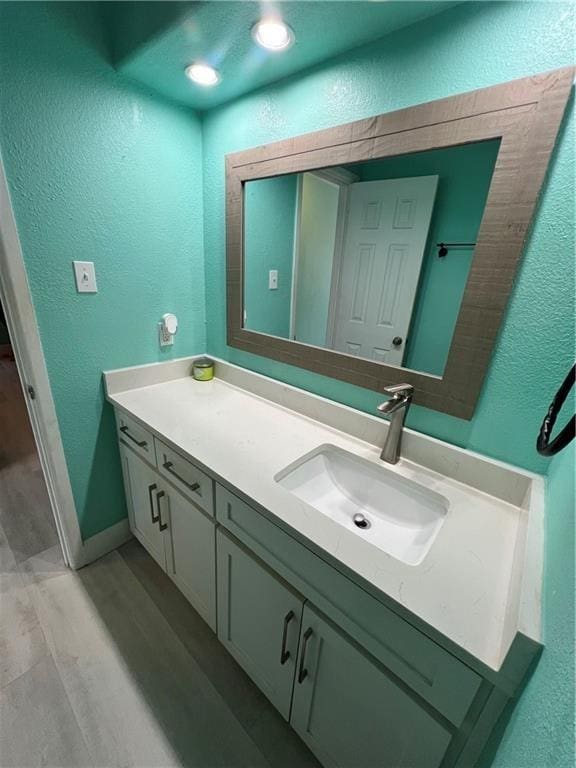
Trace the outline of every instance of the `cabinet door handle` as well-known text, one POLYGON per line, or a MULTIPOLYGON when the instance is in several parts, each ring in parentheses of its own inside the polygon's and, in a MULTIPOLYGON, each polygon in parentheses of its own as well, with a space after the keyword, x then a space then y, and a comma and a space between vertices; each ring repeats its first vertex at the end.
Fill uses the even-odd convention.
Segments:
POLYGON ((161 510, 160 499, 166 495, 164 491, 160 491, 156 493, 157 515, 157 519, 159 523, 159 527, 160 531, 164 531, 168 528, 168 524, 163 523, 161 515, 161 510))
POLYGON ((148 486, 149 500, 150 509, 152 522, 154 523, 158 522, 158 518, 154 512, 154 505, 152 496, 153 492, 157 489, 157 485, 155 483, 148 486))
POLYGON ((284 619, 283 631, 280 664, 283 666, 290 657, 290 651, 286 650, 287 636, 288 630, 288 626, 290 622, 294 617, 294 613, 291 609, 284 619))
POLYGON ((163 463, 163 468, 191 491, 196 492, 200 489, 200 484, 197 482, 193 483, 189 483, 185 480, 176 472, 172 469, 173 465, 173 462, 167 461, 163 463))
POLYGON ((127 426, 121 426, 120 430, 127 438, 133 442, 139 447, 143 448, 148 445, 146 440, 138 441, 134 436, 129 433, 127 426))
POLYGON ((313 632, 312 628, 308 628, 304 634, 303 639, 303 645, 299 668, 298 677, 298 683, 301 684, 308 675, 308 671, 305 667, 305 658, 309 639, 313 636, 313 632))

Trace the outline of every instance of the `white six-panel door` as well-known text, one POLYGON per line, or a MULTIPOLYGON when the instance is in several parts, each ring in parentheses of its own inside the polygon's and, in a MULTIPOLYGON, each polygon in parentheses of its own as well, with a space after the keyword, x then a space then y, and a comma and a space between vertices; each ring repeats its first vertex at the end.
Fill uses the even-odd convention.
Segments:
POLYGON ((403 357, 437 188, 438 176, 427 176, 383 181, 361 182, 351 185, 348 219, 338 283, 332 340, 332 348, 350 354, 394 365, 401 365, 403 357))

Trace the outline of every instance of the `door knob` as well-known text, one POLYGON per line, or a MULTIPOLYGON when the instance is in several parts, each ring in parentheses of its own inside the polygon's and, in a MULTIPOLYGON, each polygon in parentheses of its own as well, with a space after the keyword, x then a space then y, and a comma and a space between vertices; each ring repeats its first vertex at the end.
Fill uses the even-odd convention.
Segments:
POLYGON ((403 341, 402 337, 397 336, 393 338, 392 343, 395 347, 397 347, 401 345, 403 341))

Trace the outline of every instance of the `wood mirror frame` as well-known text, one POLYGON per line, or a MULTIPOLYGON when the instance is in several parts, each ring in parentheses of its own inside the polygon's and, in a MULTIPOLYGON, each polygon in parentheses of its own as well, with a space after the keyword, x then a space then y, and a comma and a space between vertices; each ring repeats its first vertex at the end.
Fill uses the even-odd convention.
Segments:
POLYGON ((575 67, 569 67, 392 112, 232 154, 226 155, 227 303, 227 341, 230 346, 380 392, 385 386, 406 382, 415 387, 414 403, 465 419, 471 419, 479 397, 550 158, 573 82, 575 67), (500 146, 473 257, 443 376, 438 376, 355 357, 344 353, 243 329, 244 185, 248 181, 489 140, 500 139, 500 146))

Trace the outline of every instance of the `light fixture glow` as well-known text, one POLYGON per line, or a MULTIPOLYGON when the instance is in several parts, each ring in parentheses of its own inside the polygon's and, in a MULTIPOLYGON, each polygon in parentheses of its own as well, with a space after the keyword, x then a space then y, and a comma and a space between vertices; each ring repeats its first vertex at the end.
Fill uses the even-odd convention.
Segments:
POLYGON ((221 78, 217 70, 205 63, 197 62, 186 68, 185 73, 188 78, 198 84, 204 86, 213 86, 219 83, 221 78))
POLYGON ((293 32, 289 26, 279 19, 273 18, 264 18, 252 27, 252 33, 255 40, 260 46, 268 50, 277 51, 284 50, 292 45, 294 41, 294 36, 293 32))

